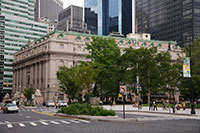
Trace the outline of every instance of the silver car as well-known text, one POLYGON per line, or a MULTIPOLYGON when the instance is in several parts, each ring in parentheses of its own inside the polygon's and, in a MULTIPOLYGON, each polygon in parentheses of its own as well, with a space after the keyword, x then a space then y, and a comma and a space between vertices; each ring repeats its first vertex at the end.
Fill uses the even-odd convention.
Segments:
POLYGON ((17 113, 19 110, 19 108, 14 104, 10 103, 6 105, 5 106, 3 109, 3 113, 13 112, 17 113))

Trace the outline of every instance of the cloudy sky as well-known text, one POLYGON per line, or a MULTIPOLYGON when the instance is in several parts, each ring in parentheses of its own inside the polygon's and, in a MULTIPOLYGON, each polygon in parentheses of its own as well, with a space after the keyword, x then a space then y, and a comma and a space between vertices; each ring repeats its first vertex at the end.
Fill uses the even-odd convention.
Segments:
POLYGON ((70 5, 74 5, 83 7, 84 3, 84 0, 63 0, 64 4, 64 8, 68 7, 70 5))

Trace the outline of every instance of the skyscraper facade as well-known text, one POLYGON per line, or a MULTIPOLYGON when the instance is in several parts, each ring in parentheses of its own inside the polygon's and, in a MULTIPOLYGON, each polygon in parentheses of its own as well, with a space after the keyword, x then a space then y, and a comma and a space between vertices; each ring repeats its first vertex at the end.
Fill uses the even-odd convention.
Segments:
POLYGON ((13 71, 12 67, 12 63, 14 59, 14 53, 18 51, 28 43, 26 42, 42 37, 40 36, 46 35, 47 31, 47 27, 45 24, 37 23, 39 22, 34 22, 34 0, 17 0, 19 1, 11 0, 1 0, 0 7, 0 101, 2 97, 6 92, 10 92, 12 89, 13 71))
POLYGON ((58 19, 58 13, 63 10, 63 1, 61 0, 35 0, 35 20, 38 21, 44 20, 47 21, 47 20, 50 21, 57 21, 58 19))
POLYGON ((84 23, 83 18, 83 8, 81 7, 76 6, 72 5, 68 7, 59 13, 58 18, 57 30, 68 31, 83 33, 91 34, 90 33, 89 29, 88 31, 87 28, 87 24, 84 23))
POLYGON ((170 0, 136 0, 136 18, 137 28, 139 33, 151 33, 152 37, 152 39, 157 40, 164 40, 171 41, 169 40, 177 41, 177 43, 181 46, 189 45, 192 41, 200 35, 200 4, 200 0, 178 0, 174 1, 170 0))
POLYGON ((134 20, 135 20, 133 16, 135 13, 134 2, 135 4, 134 0, 85 0, 84 4, 85 10, 85 22, 86 22, 88 26, 88 30, 90 30, 92 34, 104 35, 108 35, 113 32, 118 32, 121 34, 125 35, 129 33, 134 33, 135 27, 134 29, 135 25, 134 20))

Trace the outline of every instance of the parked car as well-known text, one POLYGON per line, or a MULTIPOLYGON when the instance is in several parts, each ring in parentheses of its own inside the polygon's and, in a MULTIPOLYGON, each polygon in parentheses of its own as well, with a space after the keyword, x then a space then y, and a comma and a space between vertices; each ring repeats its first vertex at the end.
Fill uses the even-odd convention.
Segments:
POLYGON ((0 110, 3 110, 3 103, 0 103, 0 110))
POLYGON ((5 105, 3 109, 3 113, 13 112, 18 113, 19 109, 15 104, 9 103, 5 105))
POLYGON ((52 101, 48 101, 47 103, 46 101, 46 107, 54 107, 55 105, 56 104, 52 101))
POLYGON ((56 104, 56 108, 65 107, 67 106, 67 103, 65 101, 61 101, 61 100, 56 104))

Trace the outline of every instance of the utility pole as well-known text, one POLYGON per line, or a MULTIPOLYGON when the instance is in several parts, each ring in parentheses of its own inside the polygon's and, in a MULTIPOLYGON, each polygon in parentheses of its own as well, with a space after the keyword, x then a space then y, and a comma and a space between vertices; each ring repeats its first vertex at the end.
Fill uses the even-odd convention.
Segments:
POLYGON ((190 81, 191 85, 191 114, 196 114, 194 104, 194 91, 192 77, 192 47, 191 49, 192 45, 191 47, 192 44, 191 42, 189 50, 190 61, 191 73, 191 77, 190 81))

